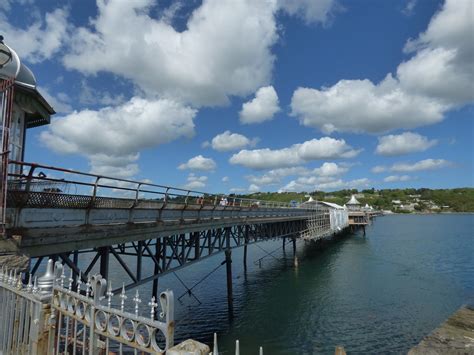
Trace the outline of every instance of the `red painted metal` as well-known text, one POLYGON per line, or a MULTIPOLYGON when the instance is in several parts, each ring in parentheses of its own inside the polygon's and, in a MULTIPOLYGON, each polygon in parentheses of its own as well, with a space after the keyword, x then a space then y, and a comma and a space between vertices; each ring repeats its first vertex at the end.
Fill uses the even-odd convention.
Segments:
POLYGON ((0 235, 3 236, 5 232, 7 188, 9 161, 9 139, 12 113, 13 109, 14 89, 14 79, 0 80, 0 91, 2 99, 2 110, 1 114, 2 120, 2 135, 1 139, 2 143, 1 159, 2 159, 0 170, 0 202, 1 206, 0 217, 0 235))

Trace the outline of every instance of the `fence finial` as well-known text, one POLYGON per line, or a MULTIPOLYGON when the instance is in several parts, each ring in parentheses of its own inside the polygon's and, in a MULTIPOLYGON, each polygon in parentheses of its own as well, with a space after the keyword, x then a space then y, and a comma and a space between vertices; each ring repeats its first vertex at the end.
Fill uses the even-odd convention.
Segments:
POLYGON ((81 291, 81 287, 83 283, 82 280, 82 271, 80 271, 79 274, 76 279, 77 291, 79 294, 81 291))
POLYGON ((139 309, 139 303, 143 302, 142 301, 139 297, 139 292, 137 288, 136 292, 135 297, 132 299, 135 304, 135 315, 139 316, 138 315, 139 309))
POLYGON ((70 275, 68 279, 69 285, 68 284, 68 288, 71 292, 73 286, 74 280, 73 269, 71 269, 70 275))
POLYGON ((125 310, 124 309, 124 305, 125 301, 127 298, 126 294, 125 293, 125 287, 123 283, 122 288, 122 290, 120 296, 119 296, 121 299, 121 311, 125 310))
POLYGON ((108 299, 107 303, 109 308, 111 307, 111 301, 113 296, 112 287, 111 281, 108 281, 108 289, 106 294, 108 298, 108 299))
POLYGON ((150 315, 153 320, 155 319, 155 310, 158 306, 158 304, 155 300, 155 296, 152 296, 151 300, 148 304, 151 308, 150 315))

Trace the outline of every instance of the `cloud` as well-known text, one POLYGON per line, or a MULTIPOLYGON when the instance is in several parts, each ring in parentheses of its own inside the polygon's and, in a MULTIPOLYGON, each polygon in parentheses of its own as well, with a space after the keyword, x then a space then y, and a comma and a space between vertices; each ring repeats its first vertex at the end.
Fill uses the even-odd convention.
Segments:
POLYGON ((344 167, 335 163, 329 162, 324 162, 320 168, 316 168, 312 171, 316 174, 320 176, 334 176, 341 175, 345 173, 349 170, 347 167, 344 167))
POLYGON ((305 23, 310 24, 319 23, 326 24, 331 18, 333 12, 341 8, 337 6, 337 2, 333 0, 317 0, 319 1, 311 0, 279 0, 279 4, 283 10, 289 14, 299 17, 304 20, 305 23))
POLYGON ((333 86, 319 90, 308 88, 299 88, 294 92, 291 103, 291 115, 296 116, 302 125, 319 128, 323 132, 327 134, 335 131, 360 133, 364 132, 375 133, 384 132, 398 128, 412 128, 441 121, 447 106, 433 99, 418 95, 412 95, 400 89, 399 82, 389 74, 382 82, 376 85, 369 80, 342 80, 333 86))
POLYGON ((84 105, 99 105, 112 106, 119 105, 126 101, 124 95, 117 95, 115 96, 108 92, 103 90, 97 90, 92 87, 88 84, 86 80, 82 80, 81 85, 81 90, 79 96, 79 102, 84 105))
MULTIPOLYGON (((5 38, 5 43, 10 44, 18 54, 20 59, 29 61, 31 63, 36 63, 51 58, 58 53, 68 36, 68 18, 69 12, 65 9, 57 9, 48 13, 36 20, 25 29, 20 29, 13 26, 8 22, 8 15, 0 14, 0 27, 5 38)), ((11 9, 7 5, 6 10, 11 9)))
POLYGON ((201 189, 205 187, 207 182, 208 178, 207 176, 198 176, 193 173, 190 173, 187 178, 187 182, 183 187, 183 188, 191 190, 201 189))
POLYGON ((230 159, 230 163, 242 165, 254 169, 280 168, 293 166, 308 161, 322 159, 351 158, 356 156, 361 151, 352 149, 343 139, 339 140, 327 137, 311 140, 300 144, 296 144, 290 147, 277 150, 271 150, 267 148, 255 150, 243 150, 238 153, 233 155, 230 159))
POLYGON ((242 109, 239 114, 240 116, 240 122, 246 124, 259 123, 273 119, 274 114, 280 110, 279 106, 279 102, 277 94, 273 86, 266 86, 268 87, 263 87, 258 90, 254 99, 243 104, 242 109))
POLYGON ((260 191, 260 187, 259 186, 255 184, 251 184, 248 188, 248 190, 251 194, 252 193, 260 191))
POLYGON ((431 20, 426 31, 414 40, 409 40, 403 50, 407 53, 415 53, 412 57, 398 66, 395 77, 389 73, 378 85, 368 80, 342 80, 330 87, 324 87, 319 90, 311 88, 299 88, 294 92, 291 103, 292 114, 304 125, 317 128, 326 133, 337 131, 359 133, 363 132, 378 133, 400 128, 408 129, 440 122, 444 117, 446 111, 462 105, 474 102, 474 69, 472 65, 474 54, 474 41, 472 41, 472 0, 447 0, 443 7, 431 20))
POLYGON ((373 167, 371 170, 371 172, 376 173, 381 173, 387 171, 387 167, 378 165, 378 166, 373 167))
POLYGON ((229 177, 228 176, 224 176, 221 180, 224 184, 225 183, 229 182, 229 177))
POLYGON ((250 175, 245 177, 250 183, 255 184, 261 186, 270 185, 274 185, 280 183, 283 177, 294 175, 306 175, 311 173, 311 171, 304 167, 292 167, 286 168, 273 169, 260 176, 250 175))
POLYGON ((139 159, 139 150, 152 147, 172 141, 181 137, 191 137, 194 133, 194 124, 195 110, 170 100, 149 100, 135 97, 121 105, 114 107, 105 107, 98 110, 91 110, 75 111, 65 116, 53 119, 47 130, 40 134, 41 142, 57 153, 83 155, 89 159, 92 171, 107 171, 109 175, 117 175, 123 170, 122 174, 131 175, 125 171, 133 172, 137 171, 136 161, 139 159))
POLYGON ((176 98, 197 106, 227 104, 230 96, 247 96, 270 81, 275 58, 271 51, 278 38, 275 14, 278 9, 275 1, 238 1, 206 0, 192 12, 182 31, 178 31, 169 24, 166 18, 154 19, 151 13, 151 0, 133 1, 110 0, 97 2, 97 16, 91 20, 89 26, 76 28, 70 39, 70 48, 63 61, 66 68, 75 69, 86 74, 95 74, 101 71, 106 71, 129 79, 147 93, 176 98))
POLYGON ((209 171, 213 171, 216 169, 217 165, 214 160, 210 158, 206 158, 201 155, 199 155, 189 159, 188 162, 182 164, 178 166, 178 169, 183 170, 187 169, 192 170, 209 171))
POLYGON ((434 170, 447 167, 452 166, 452 163, 446 160, 442 159, 427 159, 412 163, 401 163, 403 162, 395 163, 391 167, 381 166, 375 166, 370 170, 374 173, 380 173, 388 171, 397 172, 410 172, 430 170, 434 170))
POLYGON ((413 15, 414 11, 415 8, 418 0, 408 0, 405 7, 403 8, 401 12, 406 16, 410 16, 413 15))
POLYGON ((57 113, 69 113, 74 110, 70 104, 70 101, 67 95, 63 93, 59 93, 55 95, 52 95, 47 88, 43 87, 37 87, 38 90, 46 100, 53 108, 57 113))
POLYGON ((384 182, 399 182, 408 181, 413 179, 414 178, 408 175, 392 175, 384 178, 384 182))
POLYGON ((227 131, 217 135, 213 138, 211 142, 212 148, 218 151, 222 152, 245 148, 247 146, 253 146, 257 143, 258 139, 254 138, 255 139, 250 139, 241 134, 233 133, 227 130, 227 131))
POLYGON ((295 144, 288 148, 273 150, 267 148, 254 150, 242 150, 231 157, 229 161, 232 164, 241 165, 253 169, 265 169, 289 167, 301 164, 301 163, 313 160, 324 159, 351 158, 357 156, 361 150, 355 150, 342 139, 336 139, 328 137, 324 137, 319 139, 313 139, 300 144, 295 144))
POLYGON ((311 177, 307 178, 300 178, 291 181, 279 190, 279 192, 283 192, 294 191, 299 192, 304 191, 327 190, 334 190, 346 188, 353 188, 366 187, 370 185, 370 180, 366 178, 363 178, 346 181, 332 177, 311 177))
POLYGON ((414 57, 400 65, 397 70, 397 74, 404 89, 411 92, 418 93, 434 98, 449 105, 463 105, 474 101, 474 70, 472 63, 474 56, 474 42, 472 38, 473 25, 472 23, 473 5, 471 0, 447 0, 440 11, 433 16, 426 31, 413 40, 409 40, 404 49, 406 53, 415 53, 414 57))
POLYGON ((452 163, 446 160, 442 159, 425 159, 412 164, 406 163, 396 163, 391 166, 390 171, 399 172, 411 172, 429 170, 434 170, 447 167, 452 165, 452 163))
POLYGON ((394 156, 406 154, 415 152, 419 152, 424 151, 433 146, 437 144, 437 140, 430 140, 426 137, 416 133, 409 132, 405 132, 398 135, 389 135, 378 138, 379 142, 375 152, 378 154, 386 156, 394 156))

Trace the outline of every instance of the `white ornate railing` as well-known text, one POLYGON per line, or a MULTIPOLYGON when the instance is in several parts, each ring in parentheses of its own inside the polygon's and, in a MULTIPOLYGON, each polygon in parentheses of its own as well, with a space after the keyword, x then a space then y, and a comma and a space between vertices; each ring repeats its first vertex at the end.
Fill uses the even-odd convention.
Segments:
POLYGON ((146 317, 139 314, 139 305, 142 301, 137 290, 133 300, 135 313, 125 312, 125 302, 127 298, 124 289, 120 295, 120 309, 112 307, 112 285, 99 275, 88 278, 85 284, 78 275, 75 279, 71 271, 71 277, 66 277, 62 264, 58 262, 53 266, 53 261, 49 259, 45 275, 33 281, 31 277, 26 285, 22 282, 21 277, 16 271, 1 269, 0 277, 0 354, 58 354, 141 353, 162 354, 174 344, 174 300, 172 291, 166 291, 160 294, 161 313, 157 314, 158 302, 153 297, 148 304, 150 312, 146 317), (156 314, 162 320, 155 320, 156 314))

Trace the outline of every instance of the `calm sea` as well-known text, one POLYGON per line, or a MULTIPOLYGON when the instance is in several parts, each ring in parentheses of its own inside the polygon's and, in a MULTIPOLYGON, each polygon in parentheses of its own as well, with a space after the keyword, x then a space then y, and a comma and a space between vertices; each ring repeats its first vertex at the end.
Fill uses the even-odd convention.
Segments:
MULTIPOLYGON (((373 225, 369 226, 365 237, 359 232, 327 246, 323 251, 299 241, 297 251, 299 266, 295 269, 291 245, 287 245, 285 254, 280 239, 249 246, 247 273, 243 267, 243 248, 233 250, 233 272, 235 317, 232 323, 228 321, 227 312, 225 266, 220 267, 194 289, 195 297, 184 295, 179 302, 178 297, 186 291, 175 275, 169 274, 160 279, 160 291, 168 288, 174 291, 176 299, 176 341, 192 338, 211 345, 213 332, 218 332, 220 351, 224 354, 233 354, 234 340, 239 339, 242 354, 257 354, 259 345, 263 345, 265 354, 333 354, 336 345, 343 345, 348 353, 357 354, 404 353, 464 303, 474 303, 474 215, 391 215, 377 218, 373 225), (267 256, 260 263, 256 260, 275 250, 272 256, 267 256)), ((176 273, 190 288, 220 264, 224 258, 222 254, 180 270, 176 273)), ((144 313, 147 306, 151 285, 140 288, 144 313)), ((127 277, 117 268, 112 268, 112 278, 116 285, 127 277)))

